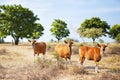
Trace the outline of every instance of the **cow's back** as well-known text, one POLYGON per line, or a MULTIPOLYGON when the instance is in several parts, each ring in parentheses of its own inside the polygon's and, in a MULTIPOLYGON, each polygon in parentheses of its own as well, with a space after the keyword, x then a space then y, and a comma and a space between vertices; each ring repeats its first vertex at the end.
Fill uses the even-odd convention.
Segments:
POLYGON ((88 47, 86 46, 81 46, 79 49, 79 55, 81 56, 85 56, 88 50, 88 47))
POLYGON ((38 42, 33 44, 35 45, 33 47, 35 52, 40 53, 45 53, 46 51, 46 43, 44 42, 38 42))
POLYGON ((94 60, 99 61, 101 58, 100 52, 100 48, 96 47, 91 47, 85 46, 81 46, 79 50, 79 53, 80 57, 83 57, 89 60, 94 60))
POLYGON ((61 56, 62 57, 66 56, 66 53, 67 55, 70 51, 70 50, 66 44, 57 44, 55 47, 55 52, 61 56))

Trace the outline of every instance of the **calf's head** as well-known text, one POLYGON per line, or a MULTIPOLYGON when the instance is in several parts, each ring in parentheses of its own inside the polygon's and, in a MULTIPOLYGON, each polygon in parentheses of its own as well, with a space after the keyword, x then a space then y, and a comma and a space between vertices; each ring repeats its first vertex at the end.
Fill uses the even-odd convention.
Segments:
POLYGON ((109 44, 105 45, 107 44, 97 44, 98 47, 100 47, 101 54, 104 54, 105 50, 108 45, 109 44))
POLYGON ((27 40, 32 43, 32 45, 37 41, 33 39, 34 40, 27 40))
POLYGON ((69 40, 65 41, 67 40, 63 41, 70 47, 72 46, 73 42, 73 40, 69 40))

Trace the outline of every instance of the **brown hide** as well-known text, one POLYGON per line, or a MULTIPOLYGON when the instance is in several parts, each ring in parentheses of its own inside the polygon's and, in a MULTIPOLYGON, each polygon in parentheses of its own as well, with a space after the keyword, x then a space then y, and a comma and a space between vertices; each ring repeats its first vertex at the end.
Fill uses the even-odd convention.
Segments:
POLYGON ((68 41, 64 43, 67 43, 65 44, 57 44, 55 47, 55 52, 61 57, 66 59, 64 60, 71 59, 72 49, 71 49, 73 42, 72 41, 68 41))
POLYGON ((46 52, 46 43, 44 42, 37 42, 34 40, 30 41, 32 42, 32 44, 34 52, 34 56, 37 54, 39 57, 39 54, 43 54, 43 56, 46 52))
POLYGON ((65 44, 64 45, 62 44, 58 44, 55 48, 56 53, 60 54, 58 55, 60 56, 62 56, 60 57, 67 59, 65 58, 70 57, 70 51, 69 47, 65 44))
POLYGON ((85 59, 91 60, 94 60, 95 63, 100 61, 101 60, 101 56, 104 52, 106 45, 102 44, 100 45, 98 44, 99 47, 93 47, 83 46, 79 48, 80 61, 82 65, 85 59))

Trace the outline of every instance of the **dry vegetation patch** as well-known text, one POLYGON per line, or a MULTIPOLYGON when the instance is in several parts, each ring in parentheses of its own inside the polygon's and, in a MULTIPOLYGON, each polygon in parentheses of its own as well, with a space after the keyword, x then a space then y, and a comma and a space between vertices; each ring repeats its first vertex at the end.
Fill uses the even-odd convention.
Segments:
POLYGON ((36 63, 34 63, 34 59, 33 52, 32 48, 27 44, 18 46, 4 45, 0 46, 0 80, 2 79, 3 80, 120 80, 120 56, 118 52, 120 47, 119 46, 114 44, 113 46, 111 43, 109 47, 108 47, 106 52, 107 56, 103 56, 101 61, 100 62, 100 73, 96 74, 95 72, 94 74, 94 66, 95 68, 94 62, 88 61, 86 60, 84 64, 85 69, 81 68, 80 67, 78 62, 79 60, 78 49, 80 45, 81 44, 75 43, 73 46, 73 53, 71 58, 72 64, 68 64, 66 69, 65 62, 65 60, 62 60, 61 64, 59 65, 55 62, 56 58, 54 60, 52 56, 50 55, 54 55, 50 53, 54 53, 54 48, 55 44, 49 43, 47 50, 45 61, 42 57, 36 57, 36 63), (115 51, 115 49, 117 51, 117 55, 115 51), (92 68, 88 68, 91 67, 92 65, 92 68), (113 48, 114 47, 116 48, 113 48), (113 54, 114 53, 116 54, 113 54))
POLYGON ((91 79, 94 80, 120 80, 120 73, 118 74, 119 73, 115 74, 107 73, 103 73, 100 75, 96 76, 91 79))
POLYGON ((84 68, 82 68, 76 65, 71 65, 73 66, 69 67, 68 72, 69 70, 69 74, 74 75, 80 74, 79 75, 83 74, 87 75, 88 74, 88 70, 87 72, 84 68))
POLYGON ((109 43, 108 47, 106 51, 107 54, 120 54, 120 43, 109 43))

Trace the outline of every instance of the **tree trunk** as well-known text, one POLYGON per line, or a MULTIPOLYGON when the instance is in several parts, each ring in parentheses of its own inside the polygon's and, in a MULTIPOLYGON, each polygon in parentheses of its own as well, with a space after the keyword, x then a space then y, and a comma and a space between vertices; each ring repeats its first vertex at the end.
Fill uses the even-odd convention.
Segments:
POLYGON ((95 38, 91 38, 93 39, 93 43, 95 43, 95 38))
POLYGON ((0 38, 0 43, 3 43, 4 41, 4 40, 1 36, 0 38))
POLYGON ((15 41, 15 45, 18 45, 19 41, 19 37, 16 37, 15 41))
POLYGON ((19 41, 19 36, 16 37, 12 36, 14 40, 14 44, 17 45, 18 45, 19 41))
POLYGON ((60 40, 60 38, 56 36, 57 40, 58 43, 60 40))
POLYGON ((58 42, 61 40, 57 39, 57 43, 58 42))

